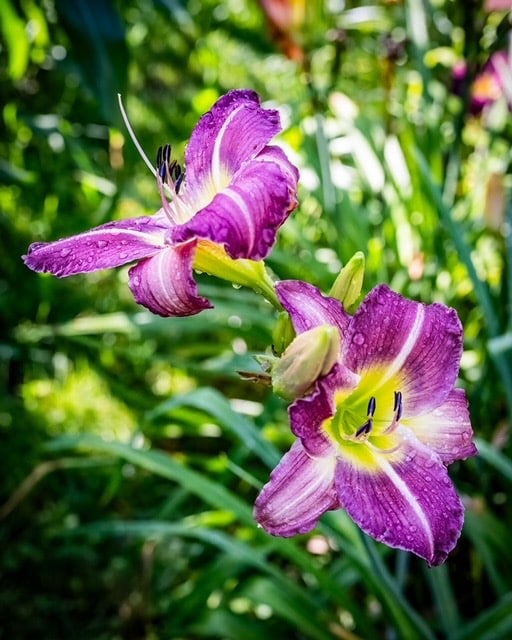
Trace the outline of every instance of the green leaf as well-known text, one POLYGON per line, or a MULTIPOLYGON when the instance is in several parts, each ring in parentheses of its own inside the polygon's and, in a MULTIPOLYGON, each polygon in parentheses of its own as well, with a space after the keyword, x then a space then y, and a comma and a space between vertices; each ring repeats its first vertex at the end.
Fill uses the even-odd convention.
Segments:
POLYGON ((235 436, 252 452, 269 467, 275 466, 280 458, 280 454, 274 446, 262 437, 261 432, 255 427, 254 423, 232 409, 229 403, 222 394, 210 388, 202 388, 190 393, 174 397, 158 405, 147 414, 147 420, 152 422, 180 407, 186 406, 201 410, 216 419, 219 425, 224 429, 235 436))
POLYGON ((113 2, 109 0, 56 0, 56 8, 62 22, 66 27, 72 46, 72 53, 97 101, 102 115, 107 123, 121 123, 116 95, 125 93, 127 78, 127 63, 129 55, 125 37, 125 29, 113 2))
POLYGON ((501 598, 496 605, 483 612, 480 616, 456 632, 451 636, 451 640, 506 640, 512 636, 512 594, 510 593, 501 598))
POLYGON ((512 461, 489 443, 479 438, 475 438, 475 442, 478 450, 479 456, 482 459, 489 465, 503 475, 508 481, 512 482, 512 461))
POLYGON ((9 62, 8 67, 9 74, 13 80, 18 80, 22 78, 28 66, 30 47, 24 22, 17 14, 10 0, 3 0, 0 3, 0 28, 6 44, 9 62))

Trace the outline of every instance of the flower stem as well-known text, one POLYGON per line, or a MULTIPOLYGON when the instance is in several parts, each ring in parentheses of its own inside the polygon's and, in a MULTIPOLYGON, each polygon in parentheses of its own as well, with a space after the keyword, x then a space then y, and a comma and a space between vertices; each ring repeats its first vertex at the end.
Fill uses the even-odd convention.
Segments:
POLYGON ((206 240, 200 240, 197 245, 194 263, 194 268, 237 285, 245 286, 251 288, 260 294, 278 310, 282 312, 282 307, 276 295, 275 284, 262 261, 258 261, 247 259, 232 259, 221 246, 206 240))

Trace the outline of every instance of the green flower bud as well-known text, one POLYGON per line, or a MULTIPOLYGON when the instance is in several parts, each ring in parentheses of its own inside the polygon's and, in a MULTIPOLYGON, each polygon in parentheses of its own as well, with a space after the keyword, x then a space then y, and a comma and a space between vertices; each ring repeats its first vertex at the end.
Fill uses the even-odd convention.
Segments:
POLYGON ((317 379, 327 374, 333 367, 339 355, 340 345, 339 329, 330 325, 323 325, 302 333, 295 338, 287 348, 282 357, 272 366, 272 383, 275 393, 288 400, 294 400, 299 397, 306 395, 317 379))
POLYGON ((334 283, 331 288, 329 295, 341 301, 345 308, 349 308, 355 303, 361 292, 364 277, 365 259, 363 252, 357 252, 354 255, 341 270, 334 283))

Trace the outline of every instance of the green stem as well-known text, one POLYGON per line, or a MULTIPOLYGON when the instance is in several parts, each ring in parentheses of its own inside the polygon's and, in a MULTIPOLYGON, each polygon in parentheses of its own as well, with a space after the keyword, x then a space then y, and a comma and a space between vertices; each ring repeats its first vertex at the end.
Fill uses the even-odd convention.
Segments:
POLYGON ((379 555, 375 549, 373 542, 369 539, 367 535, 360 531, 362 542, 374 573, 376 575, 381 587, 381 593, 387 602, 389 609, 393 612, 398 629, 400 638, 407 638, 411 640, 434 640, 435 636, 425 622, 419 615, 410 605, 404 596, 379 555))

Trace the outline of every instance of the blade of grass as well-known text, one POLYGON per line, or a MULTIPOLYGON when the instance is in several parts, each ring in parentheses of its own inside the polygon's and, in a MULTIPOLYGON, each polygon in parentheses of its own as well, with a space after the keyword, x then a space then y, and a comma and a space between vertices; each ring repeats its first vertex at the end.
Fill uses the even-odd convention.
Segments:
MULTIPOLYGON (((438 211, 442 221, 449 233, 461 260, 468 272, 474 288, 475 295, 484 315, 488 333, 490 339, 497 338, 501 333, 499 320, 494 308, 488 287, 479 277, 472 259, 470 247, 466 241, 463 227, 452 217, 450 209, 443 199, 441 189, 435 183, 426 160, 420 150, 415 148, 415 155, 421 174, 427 189, 438 211)), ((512 360, 505 358, 501 352, 490 351, 495 364, 502 378, 503 386, 507 402, 509 413, 512 417, 512 360)))
POLYGON ((430 585, 431 594, 436 606, 437 611, 439 615, 438 618, 443 629, 445 637, 451 638, 455 632, 460 626, 460 618, 449 575, 446 565, 437 566, 425 570, 425 574, 430 585))
POLYGON ((475 438, 475 442, 479 453, 479 457, 504 476, 508 481, 512 482, 512 461, 489 443, 479 438, 475 438))
POLYGON ((276 465, 280 458, 280 454, 270 442, 264 439, 254 423, 232 409, 229 403, 223 395, 211 388, 202 388, 192 392, 174 397, 159 404, 147 414, 147 420, 151 422, 179 407, 186 406, 192 407, 203 411, 217 420, 220 426, 233 435, 270 468, 276 465))
POLYGON ((268 552, 278 553, 292 562, 315 578, 325 594, 334 602, 349 609, 357 608, 347 594, 340 592, 339 585, 333 576, 319 568, 312 556, 300 548, 294 540, 270 537, 257 527, 252 516, 252 508, 229 490, 196 471, 188 468, 170 455, 157 451, 135 449, 127 444, 116 442, 106 442, 95 436, 87 434, 79 436, 64 436, 51 441, 47 446, 47 450, 54 451, 72 449, 76 451, 96 452, 119 457, 133 464, 177 483, 209 504, 219 509, 231 511, 239 521, 253 529, 254 535, 261 535, 265 540, 268 552))
POLYGON ((451 640, 505 640, 512 637, 512 594, 508 593, 496 605, 488 609, 477 618, 470 623, 460 629, 451 636, 451 640))
POLYGON ((225 552, 231 560, 236 559, 241 563, 254 567, 270 576, 272 580, 262 578, 256 579, 266 584, 266 589, 253 595, 277 611, 301 632, 306 632, 308 637, 318 640, 332 640, 332 636, 321 622, 327 625, 329 618, 323 615, 319 605, 318 596, 314 596, 313 590, 304 589, 293 581, 275 565, 267 560, 265 552, 220 531, 181 524, 152 521, 121 522, 95 523, 74 530, 72 534, 87 532, 106 535, 135 535, 145 537, 180 536, 193 538, 214 546, 225 552))

